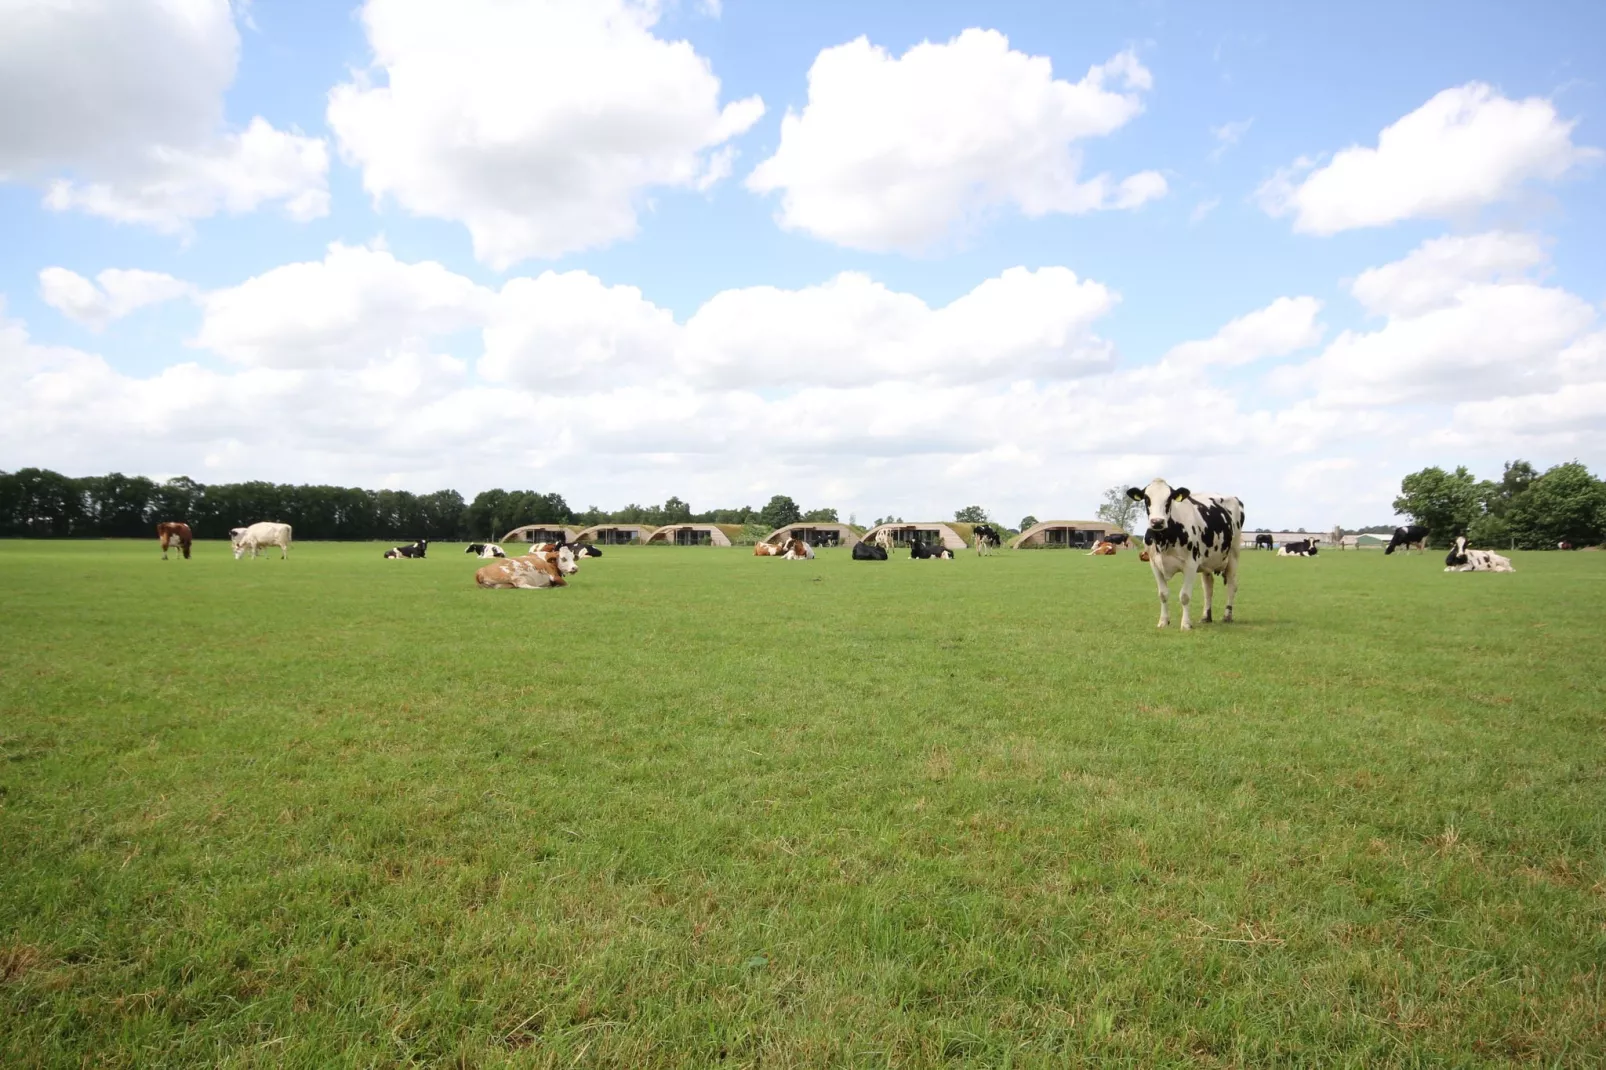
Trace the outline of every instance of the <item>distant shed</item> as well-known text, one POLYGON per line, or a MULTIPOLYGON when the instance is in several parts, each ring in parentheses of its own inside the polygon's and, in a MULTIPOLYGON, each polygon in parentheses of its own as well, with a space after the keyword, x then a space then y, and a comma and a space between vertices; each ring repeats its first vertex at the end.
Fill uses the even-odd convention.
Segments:
POLYGON ((1123 530, 1118 526, 1099 520, 1050 520, 1037 523, 1024 531, 1012 541, 1011 546, 1016 549, 1062 548, 1067 549, 1087 549, 1108 535, 1123 530))
POLYGON ((791 539, 800 539, 813 547, 832 546, 852 547, 862 541, 859 533, 850 525, 838 523, 800 522, 774 530, 761 541, 765 543, 778 544, 791 539))
POLYGON ((655 530, 645 525, 633 524, 602 524, 583 529, 572 540, 591 542, 603 545, 643 545, 655 530))
POLYGON ((702 523, 669 524, 658 528, 645 539, 648 544, 661 545, 697 545, 732 546, 732 534, 741 535, 742 525, 725 525, 702 523))

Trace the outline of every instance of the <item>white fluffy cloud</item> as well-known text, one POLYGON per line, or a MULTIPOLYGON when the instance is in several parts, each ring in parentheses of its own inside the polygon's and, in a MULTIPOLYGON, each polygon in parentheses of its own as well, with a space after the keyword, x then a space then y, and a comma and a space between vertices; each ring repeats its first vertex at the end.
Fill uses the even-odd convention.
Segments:
POLYGON ((1536 97, 1513 101, 1481 82, 1442 91, 1380 133, 1376 148, 1353 146, 1338 153, 1324 167, 1305 159, 1275 176, 1260 191, 1261 204, 1274 216, 1293 215, 1296 231, 1327 235, 1354 228, 1384 225, 1412 218, 1459 219, 1483 206, 1513 198, 1530 181, 1555 181, 1601 155, 1598 150, 1576 146, 1571 139, 1575 122, 1562 119, 1550 101, 1536 97))
POLYGON ((346 158, 361 169, 365 190, 419 215, 461 222, 469 229, 477 258, 501 270, 530 257, 550 258, 632 236, 643 198, 655 188, 704 189, 729 174, 734 153, 729 141, 755 123, 765 109, 757 96, 720 106, 720 81, 686 41, 666 41, 653 34, 658 5, 642 0, 602 0, 581 4, 542 0, 516 4, 490 0, 443 4, 428 0, 367 0, 361 16, 373 54, 372 69, 329 93, 328 119, 346 158))
POLYGON ((481 325, 494 295, 435 262, 403 263, 381 248, 352 247, 332 244, 324 260, 283 265, 230 288, 209 292, 202 298, 203 320, 193 343, 243 365, 276 368, 356 368, 402 352, 425 352, 432 337, 481 325))
POLYGON ((1562 289, 1542 285, 1526 275, 1544 262, 1540 245, 1528 236, 1497 233, 1427 242, 1402 260, 1362 273, 1352 287, 1358 299, 1372 310, 1386 314, 1386 323, 1374 331, 1344 331, 1319 357, 1281 376, 1284 385, 1299 389, 1315 388, 1322 403, 1333 406, 1373 406, 1425 402, 1473 401, 1553 389, 1565 378, 1589 374, 1578 345, 1594 329, 1596 311, 1588 302, 1562 289))
POLYGON ((49 267, 39 272, 40 298, 67 317, 96 331, 140 308, 191 295, 195 289, 191 284, 163 273, 140 270, 109 269, 101 271, 93 281, 65 268, 49 267))
POLYGON ((1273 357, 1285 356, 1316 345, 1321 339, 1326 328, 1316 320, 1322 303, 1313 296, 1279 298, 1268 306, 1232 320, 1210 339, 1185 342, 1174 347, 1163 357, 1166 368, 1198 369, 1210 366, 1238 366, 1273 357))
POLYGON ((328 151, 321 140, 278 130, 259 116, 237 133, 223 126, 223 96, 234 77, 240 43, 228 0, 80 0, 71 4, 25 0, 9 8, 0 48, 0 179, 49 185, 46 205, 174 232, 221 211, 246 212, 276 201, 295 220, 326 213, 328 151))
POLYGON ((1007 38, 995 31, 970 29, 945 44, 922 42, 897 58, 863 38, 821 51, 808 72, 808 104, 783 118, 780 146, 746 180, 753 191, 781 193, 780 224, 842 245, 869 250, 921 250, 989 212, 1009 205, 1029 217, 1136 207, 1167 192, 1164 177, 1150 170, 1117 181, 1105 174, 1083 179, 1078 142, 1112 133, 1138 115, 1152 76, 1131 53, 1121 53, 1074 83, 1054 78, 1050 60, 1011 50, 1007 38))

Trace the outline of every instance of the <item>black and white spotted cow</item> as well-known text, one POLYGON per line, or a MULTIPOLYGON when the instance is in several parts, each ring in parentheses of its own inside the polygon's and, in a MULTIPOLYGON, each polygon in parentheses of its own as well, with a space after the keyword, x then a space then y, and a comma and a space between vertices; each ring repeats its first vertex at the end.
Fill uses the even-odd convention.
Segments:
POLYGON ((1489 551, 1472 549, 1468 547, 1465 535, 1458 535, 1454 544, 1446 556, 1446 572, 1472 572, 1476 571, 1497 572, 1514 572, 1514 568, 1510 560, 1502 555, 1489 551))
POLYGON ((1389 544, 1385 549, 1385 555, 1391 554, 1398 548, 1405 547, 1407 551, 1413 548, 1424 552, 1427 538, 1430 532, 1429 528, 1421 525, 1413 524, 1396 528, 1389 544))
POLYGON ((973 538, 976 551, 979 556, 991 555, 1001 544, 1001 534, 989 524, 976 524, 973 528, 973 538))
POLYGON ((424 559, 427 551, 427 541, 422 539, 413 544, 386 550, 383 556, 387 559, 424 559))
POLYGON ((1205 606, 1204 622, 1212 621, 1214 576, 1223 575, 1227 589, 1223 621, 1231 623, 1237 586, 1241 534, 1245 509, 1238 497, 1192 494, 1186 487, 1172 488, 1164 479, 1155 479, 1145 488, 1129 488, 1128 497, 1147 505, 1148 528, 1144 538, 1161 605, 1158 627, 1165 628, 1169 625, 1168 581, 1180 571, 1183 576, 1179 597, 1182 607, 1181 630, 1191 630, 1190 604, 1195 575, 1204 572, 1205 606))
POLYGON ((1277 550, 1278 556, 1293 557, 1313 557, 1317 555, 1318 549, 1315 540, 1308 539, 1289 542, 1277 550))
POLYGON ((499 545, 492 543, 470 543, 464 552, 486 559, 495 558, 503 558, 507 556, 505 552, 499 545))
POLYGON ((915 540, 910 546, 910 560, 922 560, 933 559, 950 560, 954 559, 954 553, 940 542, 924 543, 915 540))

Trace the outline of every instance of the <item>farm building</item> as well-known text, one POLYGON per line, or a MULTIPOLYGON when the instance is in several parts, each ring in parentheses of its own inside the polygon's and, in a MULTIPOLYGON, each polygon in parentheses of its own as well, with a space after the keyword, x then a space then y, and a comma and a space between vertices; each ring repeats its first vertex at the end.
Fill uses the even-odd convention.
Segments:
POLYGON ((573 541, 588 541, 603 545, 643 545, 655 530, 645 525, 633 524, 604 524, 586 528, 575 535, 573 541))
POLYGON ((861 542, 861 537, 849 524, 801 522, 787 527, 777 528, 761 541, 771 544, 778 544, 791 539, 800 539, 812 546, 838 546, 851 547, 861 542))
POLYGON ((742 525, 724 525, 701 523, 667 525, 657 528, 645 540, 648 544, 665 545, 699 545, 732 546, 731 534, 739 535, 742 530, 742 525))
POLYGON ((1050 520, 1037 523, 1016 537, 1011 544, 1012 548, 1021 549, 1053 548, 1088 549, 1108 534, 1122 530, 1119 526, 1099 520, 1050 520))
POLYGON ((939 543, 946 548, 955 551, 968 547, 964 537, 949 524, 938 522, 895 522, 874 527, 861 536, 862 541, 874 543, 881 532, 886 531, 895 547, 907 547, 917 541, 923 544, 939 543))
POLYGON ((516 528, 504 535, 500 541, 504 543, 513 542, 526 542, 530 543, 575 541, 579 533, 579 529, 568 526, 549 524, 534 524, 516 528))

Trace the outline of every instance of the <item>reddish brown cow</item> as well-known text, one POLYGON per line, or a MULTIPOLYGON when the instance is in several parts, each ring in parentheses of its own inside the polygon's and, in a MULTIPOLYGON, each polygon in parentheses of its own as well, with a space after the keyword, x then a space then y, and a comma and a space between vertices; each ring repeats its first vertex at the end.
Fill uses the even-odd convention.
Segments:
POLYGON ((163 522, 156 525, 162 553, 162 559, 166 560, 169 547, 176 543, 185 560, 191 557, 192 535, 191 530, 185 522, 163 522))
POLYGON ((488 588, 515 588, 534 589, 567 586, 566 582, 559 570, 556 559, 533 555, 500 559, 477 570, 475 578, 477 586, 488 588))

